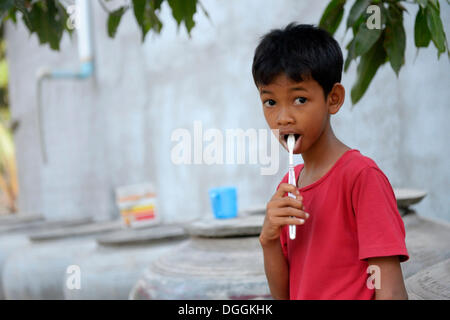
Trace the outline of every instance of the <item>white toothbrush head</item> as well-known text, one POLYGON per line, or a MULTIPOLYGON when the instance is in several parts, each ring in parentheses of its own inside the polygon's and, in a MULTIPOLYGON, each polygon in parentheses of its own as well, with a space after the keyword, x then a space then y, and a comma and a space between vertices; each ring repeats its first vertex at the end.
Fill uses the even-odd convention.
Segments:
POLYGON ((287 142, 288 150, 290 154, 293 154, 294 147, 295 145, 295 138, 293 134, 290 134, 288 137, 287 142))
POLYGON ((291 134, 288 136, 287 143, 289 154, 289 162, 291 166, 293 163, 293 154, 295 143, 295 138, 293 134, 291 134))

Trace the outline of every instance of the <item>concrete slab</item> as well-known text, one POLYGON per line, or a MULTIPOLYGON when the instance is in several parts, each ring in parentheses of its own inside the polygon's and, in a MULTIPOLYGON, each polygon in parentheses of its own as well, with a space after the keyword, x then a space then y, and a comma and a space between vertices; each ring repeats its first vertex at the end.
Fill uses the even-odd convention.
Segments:
POLYGON ((405 284, 409 295, 409 299, 414 300, 450 300, 450 259, 446 260, 427 268, 419 272, 408 279, 405 284))
POLYGON ((450 258, 450 225, 445 223, 440 223, 423 218, 416 214, 411 214, 403 217, 406 231, 406 245, 410 256, 409 260, 401 264, 404 277, 406 279, 426 268, 450 258))
POLYGON ((115 231, 119 230, 123 228, 123 224, 121 220, 115 220, 113 221, 94 222, 75 226, 64 226, 48 230, 35 232, 29 235, 29 239, 32 241, 43 241, 54 240, 64 238, 77 237, 81 236, 94 235, 106 232, 115 231))
POLYGON ((241 236, 256 236, 260 234, 261 229, 264 219, 264 215, 260 215, 251 215, 228 219, 219 219, 211 218, 199 220, 185 226, 185 229, 190 236, 218 238, 241 236))
POLYGON ((125 229, 102 236, 97 238, 97 243, 104 246, 111 246, 115 247, 120 246, 125 246, 141 244, 147 244, 167 239, 182 238, 187 236, 185 230, 179 225, 160 225, 141 229, 125 229))
POLYGON ((0 216, 0 226, 11 225, 20 224, 24 223, 29 222, 39 221, 44 219, 44 216, 39 214, 34 214, 14 213, 16 214, 11 214, 3 216, 0 216))
POLYGON ((34 232, 45 232, 52 229, 62 227, 69 227, 87 224, 92 222, 92 218, 77 218, 79 219, 67 220, 57 220, 49 221, 47 220, 33 219, 19 223, 15 223, 0 225, 0 234, 15 232, 31 233, 34 232))

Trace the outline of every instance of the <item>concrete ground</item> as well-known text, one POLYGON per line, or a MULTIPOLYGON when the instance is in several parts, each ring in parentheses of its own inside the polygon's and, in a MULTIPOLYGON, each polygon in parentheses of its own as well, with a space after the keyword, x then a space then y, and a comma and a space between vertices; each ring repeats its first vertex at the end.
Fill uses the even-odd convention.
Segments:
POLYGON ((408 261, 402 264, 402 268, 409 299, 414 300, 446 300, 450 299, 450 224, 444 222, 440 222, 430 220, 413 213, 403 217, 406 230, 406 244, 410 257, 408 261))

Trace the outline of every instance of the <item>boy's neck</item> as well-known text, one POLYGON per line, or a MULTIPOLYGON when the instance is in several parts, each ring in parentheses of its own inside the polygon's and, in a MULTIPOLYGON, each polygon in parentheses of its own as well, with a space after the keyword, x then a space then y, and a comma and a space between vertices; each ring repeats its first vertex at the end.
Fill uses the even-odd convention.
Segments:
POLYGON ((301 154, 304 161, 304 174, 311 175, 330 169, 339 158, 347 151, 352 149, 336 138, 329 122, 328 123, 325 130, 316 142, 305 152, 301 154))

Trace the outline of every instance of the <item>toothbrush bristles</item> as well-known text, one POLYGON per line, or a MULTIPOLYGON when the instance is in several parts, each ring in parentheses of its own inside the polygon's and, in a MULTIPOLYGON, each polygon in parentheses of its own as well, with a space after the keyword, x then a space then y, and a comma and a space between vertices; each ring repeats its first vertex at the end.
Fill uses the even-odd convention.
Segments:
POLYGON ((293 134, 289 134, 287 141, 287 144, 289 153, 293 153, 293 151, 295 143, 295 136, 293 134))

